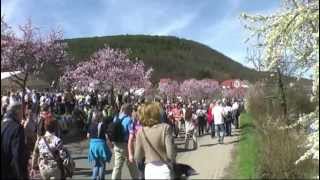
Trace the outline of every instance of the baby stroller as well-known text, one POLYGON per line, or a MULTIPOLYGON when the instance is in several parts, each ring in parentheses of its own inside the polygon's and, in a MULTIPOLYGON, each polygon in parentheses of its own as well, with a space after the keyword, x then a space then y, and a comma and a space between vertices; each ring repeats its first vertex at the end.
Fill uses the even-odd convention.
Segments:
POLYGON ((185 148, 186 150, 189 149, 189 141, 192 140, 193 144, 193 145, 192 149, 195 150, 198 148, 198 143, 196 133, 196 116, 195 118, 193 115, 192 120, 186 120, 185 123, 185 148))

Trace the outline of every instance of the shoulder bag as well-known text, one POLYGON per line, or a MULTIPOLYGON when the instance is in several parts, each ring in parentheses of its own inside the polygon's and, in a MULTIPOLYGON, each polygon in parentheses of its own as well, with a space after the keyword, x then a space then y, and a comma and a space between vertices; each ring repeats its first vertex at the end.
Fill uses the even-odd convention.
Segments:
POLYGON ((67 151, 67 157, 68 159, 66 165, 64 165, 63 160, 55 153, 53 151, 49 146, 45 138, 43 136, 43 139, 48 149, 53 156, 57 163, 59 168, 61 171, 61 177, 63 178, 68 177, 72 177, 73 173, 73 170, 75 166, 75 164, 71 157, 70 156, 70 155, 67 151))
POLYGON ((161 161, 167 165, 171 172, 174 178, 176 175, 175 171, 176 167, 176 163, 170 162, 169 162, 162 157, 160 153, 156 150, 157 149, 153 147, 151 143, 147 137, 145 133, 144 128, 141 129, 144 137, 147 142, 153 151, 156 152, 156 153, 160 158, 161 161))

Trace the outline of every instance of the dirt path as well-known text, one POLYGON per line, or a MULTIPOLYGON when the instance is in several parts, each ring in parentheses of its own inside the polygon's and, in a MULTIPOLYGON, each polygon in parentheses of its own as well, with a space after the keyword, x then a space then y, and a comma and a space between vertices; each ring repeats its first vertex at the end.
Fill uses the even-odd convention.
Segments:
MULTIPOLYGON (((234 136, 230 137, 225 137, 225 143, 221 145, 217 143, 217 138, 211 139, 210 135, 206 135, 198 138, 199 146, 197 150, 188 151, 184 151, 183 138, 179 138, 175 140, 178 148, 178 153, 177 160, 178 162, 187 164, 193 167, 198 173, 198 175, 191 176, 189 179, 217 179, 225 177, 225 168, 227 168, 231 162, 231 154, 234 147, 237 143, 239 138, 239 131, 233 131, 234 136)), ((87 157, 88 143, 86 140, 79 142, 73 143, 66 145, 71 152, 74 159, 76 163, 76 170, 73 179, 90 179, 92 171, 91 167, 88 162, 87 157)), ((106 170, 106 174, 105 178, 110 179, 111 177, 113 161, 113 157, 111 163, 107 164, 106 170)), ((124 165, 122 176, 123 179, 131 179, 130 174, 129 176, 128 168, 124 165)))

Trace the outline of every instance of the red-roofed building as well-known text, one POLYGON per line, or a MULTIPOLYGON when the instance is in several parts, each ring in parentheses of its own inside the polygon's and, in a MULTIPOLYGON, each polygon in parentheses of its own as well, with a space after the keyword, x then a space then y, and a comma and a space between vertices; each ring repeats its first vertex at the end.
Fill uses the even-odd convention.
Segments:
POLYGON ((239 87, 244 88, 248 88, 249 84, 248 81, 242 81, 239 79, 229 79, 231 80, 226 80, 220 83, 220 86, 224 89, 228 89, 241 88, 239 87))
POLYGON ((172 80, 169 78, 162 78, 158 81, 162 83, 170 82, 172 80))

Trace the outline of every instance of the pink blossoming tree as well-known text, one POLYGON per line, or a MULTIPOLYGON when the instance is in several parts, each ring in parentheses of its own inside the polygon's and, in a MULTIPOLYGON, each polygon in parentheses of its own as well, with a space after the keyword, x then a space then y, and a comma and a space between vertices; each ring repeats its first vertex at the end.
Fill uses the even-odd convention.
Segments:
POLYGON ((152 71, 152 68, 146 70, 144 63, 140 60, 136 60, 134 61, 129 59, 128 51, 124 52, 120 50, 110 48, 106 46, 106 47, 96 52, 87 60, 80 63, 75 67, 71 70, 66 71, 60 79, 60 81, 66 85, 74 87, 82 91, 86 91, 91 88, 99 89, 101 91, 107 91, 111 89, 116 89, 122 91, 129 91, 130 89, 134 89, 143 88, 148 89, 151 85, 150 79, 152 71))
POLYGON ((185 80, 180 86, 180 95, 184 97, 185 98, 198 99, 205 98, 209 98, 213 96, 214 96, 214 94, 218 92, 219 88, 219 82, 215 80, 211 79, 195 80, 197 79, 187 79, 189 80, 185 80))
MULTIPOLYGON (((42 35, 39 29, 33 26, 30 20, 25 25, 18 27, 22 35, 18 37, 11 29, 9 25, 5 22, 2 16, 1 21, 1 71, 20 71, 23 73, 22 75, 12 74, 11 79, 14 82, 22 89, 22 96, 24 97, 28 79, 29 79, 30 75, 38 75, 42 71, 44 66, 48 64, 55 64, 59 66, 64 65, 68 62, 67 54, 65 50, 66 44, 62 43, 63 37, 61 32, 52 30, 47 36, 42 35), (2 29, 3 27, 6 29, 2 29)), ((23 97, 22 102, 23 106, 25 105, 23 97)))
POLYGON ((199 81, 199 91, 201 92, 202 98, 209 98, 214 96, 218 93, 220 89, 219 82, 213 79, 204 79, 199 81))
POLYGON ((171 97, 174 97, 179 94, 179 83, 177 81, 167 78, 169 79, 161 79, 159 82, 158 88, 160 93, 163 95, 173 98, 171 97))
POLYGON ((225 98, 231 98, 229 99, 236 98, 244 98, 244 97, 246 94, 246 88, 239 87, 239 88, 223 89, 222 93, 225 98))

